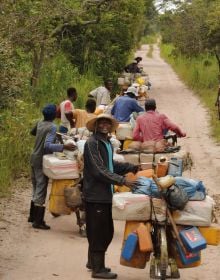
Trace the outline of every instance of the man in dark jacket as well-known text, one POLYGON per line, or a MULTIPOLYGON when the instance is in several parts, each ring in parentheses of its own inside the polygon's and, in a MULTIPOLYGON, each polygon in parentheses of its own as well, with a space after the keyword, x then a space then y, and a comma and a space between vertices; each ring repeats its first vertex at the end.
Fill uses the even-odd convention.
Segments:
POLYGON ((138 66, 138 62, 139 61, 135 60, 133 62, 124 67, 124 71, 127 73, 131 73, 135 74, 137 73, 141 73, 141 70, 138 66))
POLYGON ((113 160, 113 150, 109 138, 109 133, 114 132, 118 125, 117 121, 110 116, 105 114, 101 114, 86 123, 87 128, 94 133, 86 142, 84 150, 84 171, 83 192, 85 201, 86 215, 86 223, 88 243, 89 243, 88 258, 87 268, 92 269, 92 278, 113 279, 117 278, 117 274, 111 272, 110 268, 105 267, 105 253, 113 237, 114 229, 112 215, 112 207, 113 185, 125 185, 131 188, 136 186, 136 181, 131 181, 122 176, 129 172, 135 173, 139 170, 139 166, 128 163, 117 162, 113 160))

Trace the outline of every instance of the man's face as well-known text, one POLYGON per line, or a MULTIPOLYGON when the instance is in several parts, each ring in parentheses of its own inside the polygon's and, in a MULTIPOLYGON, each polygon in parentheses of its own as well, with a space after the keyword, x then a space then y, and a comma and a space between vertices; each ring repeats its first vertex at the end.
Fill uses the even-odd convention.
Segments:
POLYGON ((111 120, 103 118, 104 119, 99 119, 97 122, 97 132, 104 134, 106 134, 110 133, 112 128, 112 124, 111 120))
POLYGON ((106 86, 106 88, 110 91, 112 91, 113 86, 112 82, 108 81, 110 82, 107 82, 105 86, 106 86))
POLYGON ((75 102, 77 99, 77 94, 73 95, 70 97, 71 102, 75 102))

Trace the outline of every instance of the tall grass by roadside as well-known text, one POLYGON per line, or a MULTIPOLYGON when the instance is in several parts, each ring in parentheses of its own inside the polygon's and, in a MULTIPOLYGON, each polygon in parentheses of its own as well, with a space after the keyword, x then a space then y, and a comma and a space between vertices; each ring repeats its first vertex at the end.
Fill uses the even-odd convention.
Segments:
POLYGON ((41 110, 44 105, 48 103, 53 103, 58 104, 66 98, 66 89, 71 86, 75 86, 79 94, 76 104, 76 107, 83 108, 89 92, 102 82, 100 78, 93 75, 92 70, 88 71, 85 75, 79 75, 78 71, 68 62, 64 55, 59 54, 59 55, 50 60, 44 67, 41 74, 38 87, 34 90, 27 86, 23 88, 23 96, 14 102, 9 109, 0 111, 0 126, 1 130, 0 145, 0 195, 6 195, 10 190, 10 185, 14 178, 24 174, 28 174, 30 169, 29 162, 30 155, 33 147, 34 139, 30 134, 30 130, 40 118, 42 118, 41 110))
POLYGON ((212 129, 212 133, 215 139, 220 143, 220 121, 218 120, 217 109, 215 106, 215 102, 217 97, 218 87, 218 65, 215 56, 208 54, 189 59, 176 53, 172 45, 161 44, 161 55, 166 61, 172 65, 173 69, 177 72, 180 77, 200 98, 204 104, 209 110, 210 116, 210 122, 212 129))
POLYGON ((80 75, 77 70, 67 59, 64 54, 59 54, 48 62, 44 67, 41 74, 39 85, 33 92, 33 98, 37 105, 40 107, 47 103, 53 103, 58 104, 66 98, 66 89, 69 87, 76 87, 78 94, 78 98, 76 102, 76 107, 83 107, 87 98, 89 92, 96 87, 99 83, 103 83, 100 78, 94 75, 92 69, 88 71, 85 75, 80 75))
POLYGON ((27 172, 29 166, 28 162, 31 149, 32 145, 32 140, 29 132, 29 128, 34 117, 36 118, 37 110, 33 103, 20 100, 16 100, 12 107, 10 109, 0 112, 0 124, 2 135, 0 139, 0 195, 5 195, 9 191, 9 187, 13 179, 27 172))

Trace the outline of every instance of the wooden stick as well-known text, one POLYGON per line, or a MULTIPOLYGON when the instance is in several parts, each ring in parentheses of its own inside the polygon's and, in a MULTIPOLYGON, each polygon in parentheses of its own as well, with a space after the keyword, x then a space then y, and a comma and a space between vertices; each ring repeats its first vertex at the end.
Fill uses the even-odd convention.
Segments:
MULTIPOLYGON (((168 217, 172 226, 174 233, 180 245, 182 250, 183 250, 184 254, 187 254, 187 252, 181 239, 179 235, 179 233, 176 225, 169 208, 167 206, 167 211, 168 217)), ((160 192, 161 192, 162 189, 158 180, 156 176, 154 175, 153 174, 153 179, 158 187, 160 192)), ((166 201, 163 196, 162 194, 161 196, 162 200, 166 202, 166 201)))

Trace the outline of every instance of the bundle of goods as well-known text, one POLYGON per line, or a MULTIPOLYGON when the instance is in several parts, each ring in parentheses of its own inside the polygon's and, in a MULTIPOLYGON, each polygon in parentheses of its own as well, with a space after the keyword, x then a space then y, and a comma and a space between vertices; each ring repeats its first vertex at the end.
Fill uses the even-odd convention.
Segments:
POLYGON ((152 163, 161 163, 160 161, 161 157, 166 159, 167 169, 165 174, 158 176, 159 177, 168 174, 175 176, 181 176, 183 171, 190 170, 193 164, 192 158, 190 153, 184 150, 181 150, 173 152, 166 153, 162 152, 164 145, 164 140, 155 142, 155 141, 140 142, 126 139, 123 137, 125 140, 123 144, 123 149, 120 153, 127 157, 130 163, 135 157, 135 162, 139 162, 142 166, 143 170, 144 169, 152 168, 152 163), (131 161, 129 157, 131 154, 136 156, 131 156, 131 161), (169 167, 169 172, 168 170, 169 167))
POLYGON ((88 138, 91 134, 87 128, 85 127, 81 127, 79 128, 72 128, 70 132, 70 136, 74 137, 74 138, 76 141, 81 140, 87 140, 88 138))
POLYGON ((81 206, 82 204, 82 196, 81 192, 82 186, 79 182, 80 181, 76 181, 73 185, 67 186, 64 190, 64 195, 66 203, 66 205, 72 209, 74 209, 81 206))
POLYGON ((71 208, 69 208, 66 204, 64 193, 65 188, 72 186, 74 184, 74 180, 68 179, 54 179, 56 180, 52 180, 52 185, 50 194, 49 199, 49 211, 55 216, 63 215, 67 215, 71 213, 71 208))
MULTIPOLYGON (((151 213, 151 198, 149 196, 141 194, 133 194, 130 192, 122 192, 120 193, 115 193, 113 196, 113 202, 112 211, 113 219, 117 220, 132 221, 146 221, 151 219, 151 214, 154 216, 154 213, 151 213)), ((152 200, 157 218, 160 221, 164 221, 166 218, 166 205, 161 199, 153 198, 152 200)))
POLYGON ((146 266, 146 262, 149 261, 151 252, 153 251, 153 246, 150 233, 150 227, 151 227, 149 223, 135 222, 126 222, 124 233, 124 238, 122 246, 122 251, 120 260, 120 264, 126 266, 143 269, 146 266))
MULTIPOLYGON (((174 153, 166 153, 165 155, 168 161, 171 162, 173 160, 182 160, 182 171, 190 170, 193 164, 193 161, 192 156, 188 151, 184 150, 181 150, 174 153)), ((162 156, 163 157, 164 157, 164 153, 156 153, 155 156, 155 162, 158 162, 162 156)), ((173 167, 175 167, 175 163, 176 164, 174 161, 173 167)))
POLYGON ((132 136, 133 130, 129 122, 121 122, 116 130, 116 138, 119 140, 132 139, 132 136))
POLYGON ((207 246, 207 242, 200 232, 198 228, 194 226, 190 226, 186 227, 178 226, 178 234, 180 238, 178 242, 176 239, 172 239, 169 243, 170 252, 176 261, 178 267, 181 268, 186 268, 199 266, 201 263, 201 250, 205 249, 207 246))
MULTIPOLYGON (((212 198, 206 195, 205 188, 201 181, 179 177, 175 177, 175 184, 167 190, 167 202, 173 210, 173 217, 176 223, 180 225, 211 226, 213 216, 214 202, 212 198)), ((152 179, 144 177, 138 177, 138 184, 137 188, 133 190, 133 193, 129 192, 117 193, 113 195, 113 218, 117 220, 145 220, 155 219, 155 214, 158 221, 166 221, 166 209, 167 205, 160 197, 160 193, 156 185, 152 179)), ((165 180, 163 176, 160 180, 165 180)))
POLYGON ((61 157, 57 157, 57 156, 53 154, 48 154, 50 155, 44 155, 43 158, 43 173, 51 179, 75 179, 79 177, 79 174, 78 163, 76 159, 68 159, 65 155, 61 157))
POLYGON ((128 73, 124 72, 119 78, 118 76, 118 85, 121 86, 126 85, 130 85, 135 82, 139 84, 140 86, 143 85, 149 86, 150 82, 149 81, 149 75, 144 73, 143 74, 139 73, 128 73))
POLYGON ((110 139, 110 141, 113 147, 115 153, 120 149, 121 143, 116 137, 117 136, 112 135, 110 139))
MULTIPOLYGON (((167 176, 159 178, 159 180, 160 184, 164 184, 164 182, 171 182, 169 186, 175 185, 182 189, 186 194, 188 198, 188 200, 195 201, 200 201, 205 199, 206 195, 206 190, 204 185, 202 181, 192 179, 183 177, 174 177, 170 175, 167 175, 167 176)), ((155 197, 159 198, 160 197, 160 193, 157 186, 152 178, 140 177, 138 178, 137 179, 137 186, 134 190, 133 188, 133 193, 144 194, 155 197)), ((169 192, 169 188, 167 191, 169 192)))
POLYGON ((134 141, 128 145, 128 149, 131 149, 136 150, 141 152, 150 153, 157 153, 165 151, 165 150, 168 145, 167 146, 167 141, 164 139, 156 141, 154 141, 153 140, 142 142, 138 141, 134 141))

